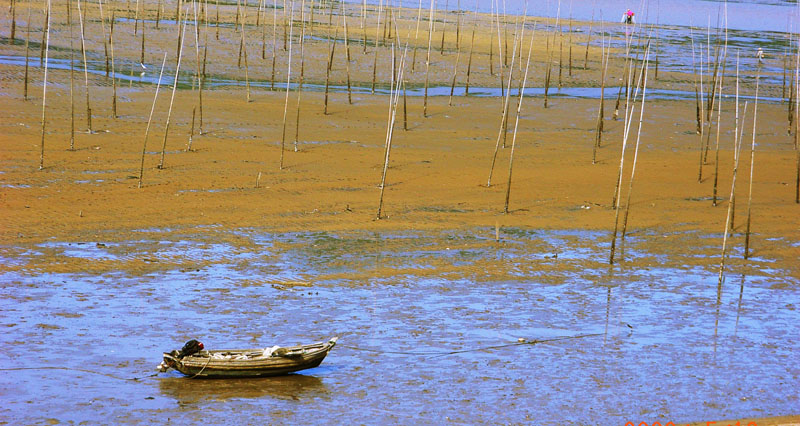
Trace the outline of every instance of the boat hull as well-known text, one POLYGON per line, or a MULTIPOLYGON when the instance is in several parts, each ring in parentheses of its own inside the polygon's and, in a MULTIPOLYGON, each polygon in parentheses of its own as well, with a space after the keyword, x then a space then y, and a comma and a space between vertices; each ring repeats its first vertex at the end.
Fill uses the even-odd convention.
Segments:
POLYGON ((234 378, 278 376, 312 368, 319 366, 335 344, 335 338, 327 342, 284 348, 282 355, 260 356, 243 359, 234 359, 242 354, 252 354, 264 351, 261 349, 204 351, 197 354, 180 359, 167 353, 164 354, 164 363, 168 366, 177 370, 187 376, 199 378, 234 378), (227 354, 231 359, 219 358, 223 354, 227 354))

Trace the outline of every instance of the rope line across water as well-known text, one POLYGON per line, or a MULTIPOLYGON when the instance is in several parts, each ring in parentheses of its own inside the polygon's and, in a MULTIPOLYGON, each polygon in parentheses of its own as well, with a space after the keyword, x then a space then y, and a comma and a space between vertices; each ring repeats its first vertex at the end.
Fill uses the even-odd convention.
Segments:
POLYGON ((105 373, 100 372, 86 369, 66 367, 54 366, 44 366, 40 367, 26 367, 4 368, 0 368, 0 371, 11 371, 34 370, 56 370, 77 371, 87 373, 95 374, 104 376, 118 380, 129 381, 137 381, 142 379, 154 377, 158 375, 157 373, 151 375, 139 377, 129 378, 124 378, 105 373))
POLYGON ((336 345, 345 348, 360 351, 387 354, 421 356, 444 356, 470 352, 481 351, 526 345, 534 345, 540 343, 544 343, 564 340, 598 336, 603 335, 600 333, 592 333, 573 336, 566 336, 548 339, 543 339, 525 340, 512 343, 479 347, 477 348, 446 351, 389 351, 372 348, 365 348, 347 345, 336 345))

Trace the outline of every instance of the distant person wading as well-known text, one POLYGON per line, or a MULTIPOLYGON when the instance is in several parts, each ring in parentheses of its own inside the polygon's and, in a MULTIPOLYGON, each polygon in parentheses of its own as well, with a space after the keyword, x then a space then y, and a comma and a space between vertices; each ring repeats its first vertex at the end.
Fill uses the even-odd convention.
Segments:
POLYGON ((630 9, 626 9, 628 10, 623 14, 621 23, 622 22, 626 24, 634 24, 634 14, 630 9))

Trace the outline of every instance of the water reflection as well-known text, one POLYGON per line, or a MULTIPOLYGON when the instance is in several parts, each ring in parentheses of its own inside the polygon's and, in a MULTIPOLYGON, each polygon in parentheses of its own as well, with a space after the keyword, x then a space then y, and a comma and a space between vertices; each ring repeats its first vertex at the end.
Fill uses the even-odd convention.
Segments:
POLYGON ((238 379, 191 379, 184 377, 163 378, 159 380, 159 389, 161 394, 175 400, 180 405, 193 404, 210 401, 222 402, 233 399, 256 399, 265 397, 292 400, 298 400, 328 395, 329 391, 321 379, 312 375, 292 374, 286 376, 238 379))

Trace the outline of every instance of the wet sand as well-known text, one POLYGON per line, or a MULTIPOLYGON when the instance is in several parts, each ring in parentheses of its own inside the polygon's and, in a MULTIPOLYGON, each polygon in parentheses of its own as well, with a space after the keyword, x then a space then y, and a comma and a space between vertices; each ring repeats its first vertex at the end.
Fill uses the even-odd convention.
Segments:
MULTIPOLYGON (((800 233, 794 183, 797 153, 786 131, 786 105, 759 103, 751 220, 753 261, 742 260, 748 194, 752 104, 748 112, 736 189, 736 209, 725 290, 716 284, 733 167, 733 103, 725 99, 720 140, 717 205, 713 207, 714 141, 698 183, 699 145, 692 101, 647 100, 628 225, 629 241, 621 250, 619 270, 607 265, 615 214, 612 202, 622 146, 623 121, 611 119, 616 91, 607 94, 605 130, 595 165, 592 161, 597 99, 556 98, 524 97, 515 153, 508 214, 503 214, 512 133, 499 150, 490 187, 486 187, 500 122, 501 100, 494 97, 430 97, 427 118, 422 115, 422 97, 408 98, 408 131, 403 130, 403 107, 399 108, 386 183, 382 218, 376 219, 388 112, 388 96, 357 94, 348 106, 346 92, 331 93, 327 115, 323 114, 323 92, 303 92, 297 150, 294 145, 296 92, 290 93, 283 169, 279 168, 285 92, 253 88, 248 102, 242 85, 204 91, 203 135, 196 120, 191 151, 186 151, 197 94, 186 86, 176 91, 163 170, 158 167, 171 88, 162 86, 147 144, 142 188, 138 188, 139 164, 154 85, 118 86, 118 118, 111 117, 111 82, 102 75, 89 75, 94 134, 87 134, 82 72, 75 71, 75 150, 70 152, 70 72, 61 70, 48 73, 44 170, 39 170, 42 70, 31 67, 30 100, 22 100, 22 68, 0 64, 2 108, 0 112, 0 240, 4 297, 20 302, 19 319, 3 322, 10 329, 8 360, 27 350, 43 354, 46 340, 92 342, 100 353, 119 343, 140 344, 149 357, 125 353, 120 372, 134 377, 158 362, 159 351, 201 333, 217 343, 319 338, 345 330, 345 338, 317 374, 264 388, 250 383, 235 389, 187 389, 176 376, 150 383, 156 402, 132 403, 126 409, 152 419, 192 417, 171 405, 208 408, 222 417, 228 400, 246 413, 256 413, 259 400, 272 400, 273 417, 290 421, 319 412, 315 402, 341 410, 352 404, 372 406, 373 419, 482 422, 563 421, 594 425, 628 418, 623 410, 639 408, 643 421, 660 413, 677 422, 758 416, 758 425, 797 423, 797 417, 764 418, 792 412, 797 372, 787 357, 797 345, 791 338, 800 274, 800 233), (466 334, 475 345, 586 329, 604 334, 605 373, 586 380, 578 371, 595 368, 598 347, 583 341, 558 349, 567 361, 532 360, 537 368, 561 372, 524 383, 525 362, 480 354, 466 360, 474 366, 497 366, 500 372, 479 369, 458 383, 454 401, 445 396, 453 359, 433 361, 429 375, 397 374, 392 396, 372 381, 386 367, 403 369, 405 360, 365 359, 353 347, 376 347, 385 339, 449 348, 466 334), (693 377, 712 375, 705 405, 665 389, 668 401, 647 394, 650 345, 663 345, 676 354, 682 338, 698 353, 684 360, 663 351, 656 361, 672 367, 657 378, 684 391, 708 383, 693 377), (758 369, 745 383, 772 390, 727 398, 724 374, 734 368, 758 369), (526 408, 539 386, 550 387, 540 417, 526 408), (247 324, 257 318, 269 323, 269 331, 231 330, 225 323, 247 324), (750 314, 744 337, 736 337, 743 295, 750 314), (176 320, 186 331, 149 330, 148 326, 176 320), (593 413, 580 404, 580 392, 597 392, 593 413), (499 404, 507 396, 518 403, 505 412, 479 410, 499 404), (654 318, 629 306, 671 307, 654 318), (302 325, 271 319, 270 314, 297 315, 302 325), (378 411, 383 404, 398 404, 408 415, 378 411), (83 323, 111 323, 113 337, 83 323), (119 320, 139 311, 144 322, 132 326, 119 320), (721 349, 733 361, 717 362, 717 334, 721 349), (749 347, 752 361, 735 354, 737 347, 749 347), (576 392, 564 390, 570 380, 581 376, 576 392), (434 410, 417 391, 447 408, 434 410), (396 311, 392 300, 401 300, 410 310, 396 311), (324 295, 319 303, 305 301, 311 293, 324 295), (470 399, 469 387, 481 390, 477 401, 470 399), (653 295, 637 289, 645 284, 655 287, 653 295), (167 295, 174 284, 186 294, 167 295), (94 305, 84 314, 81 299, 94 305), (631 339, 626 323, 638 330, 631 339), (626 378, 635 385, 625 392, 626 378)), ((229 27, 221 31, 210 70, 213 75, 243 79, 236 58, 237 36, 229 27)), ((162 24, 162 37, 148 32, 148 76, 165 50, 174 62, 175 26, 162 24)), ((323 85, 327 42, 307 45, 307 82, 323 85)), ((137 42, 128 23, 119 23, 119 56, 138 68, 137 42)), ((448 85, 456 53, 434 53, 432 85, 448 85)), ((372 60, 354 45, 353 79, 362 88, 370 85, 372 60)), ((588 71, 574 69, 570 86, 593 86, 599 78, 596 46, 588 71)), ((691 76, 666 71, 654 87, 691 90, 691 76)), ((477 56, 474 85, 497 86, 497 76, 488 75, 486 51, 477 56)), ((135 423, 113 400, 99 401, 100 417, 135 423)), ((58 386, 28 374, 19 380, 47 395, 59 395, 58 386)), ((270 56, 252 61, 251 78, 268 80, 270 56)), ((64 12, 55 14, 54 41, 67 48, 64 12)), ((384 46, 379 59, 379 83, 389 80, 389 51, 384 46)), ((536 82, 543 83, 545 48, 537 42, 536 82)), ((89 417, 88 407, 71 416, 48 411, 59 422, 89 417)), ((102 59, 103 47, 97 36, 86 46, 95 60, 102 59)), ((16 401, 7 417, 27 421, 22 402, 16 401)), ((424 80, 420 49, 410 84, 424 80)), ((196 68, 194 44, 189 44, 183 67, 196 68)), ((4 54, 24 56, 24 45, 3 46, 4 54)), ((625 195, 633 151, 630 145, 625 158, 625 195)), ((281 52, 276 80, 284 79, 286 52, 281 52)), ((342 85, 344 65, 340 56, 333 72, 342 85)), ((769 85, 760 94, 780 97, 780 87, 769 85)), ((94 381, 89 396, 113 385, 94 381)), ((340 412, 344 421, 365 422, 365 418, 340 412)), ((1 391, 5 399, 19 387, 6 383, 1 391)), ((139 388, 126 386, 122 394, 141 396, 139 388)), ((484 33, 477 43, 485 49, 491 39, 484 33)), ((102 362, 99 371, 119 374, 102 362)), ((752 95, 752 80, 741 89, 752 95)), ((612 76, 622 65, 612 60, 612 76)), ((82 386, 73 375, 67 385, 82 386)), ((68 59, 68 50, 52 53, 68 59)))

